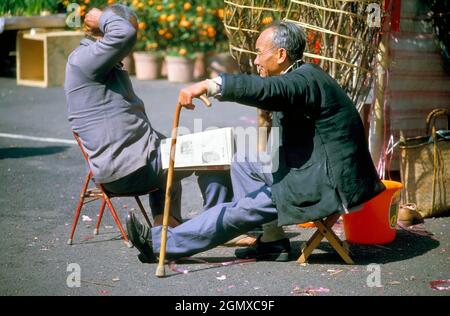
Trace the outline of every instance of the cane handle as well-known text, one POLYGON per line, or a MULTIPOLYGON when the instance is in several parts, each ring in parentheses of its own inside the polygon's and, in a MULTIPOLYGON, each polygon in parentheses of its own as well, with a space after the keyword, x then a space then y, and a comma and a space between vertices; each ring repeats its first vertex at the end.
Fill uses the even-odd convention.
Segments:
POLYGON ((199 98, 207 107, 211 107, 212 103, 211 102, 205 95, 201 95, 199 98))

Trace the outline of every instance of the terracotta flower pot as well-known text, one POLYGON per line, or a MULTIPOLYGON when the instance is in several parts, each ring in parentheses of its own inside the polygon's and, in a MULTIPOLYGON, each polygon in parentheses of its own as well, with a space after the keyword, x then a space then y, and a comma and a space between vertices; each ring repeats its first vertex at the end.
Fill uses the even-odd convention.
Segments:
POLYGON ((192 82, 194 78, 194 67, 195 59, 185 58, 187 57, 166 56, 167 69, 168 75, 168 80, 171 82, 181 82, 185 83, 188 82, 192 82))
POLYGON ((136 52, 132 55, 134 56, 136 76, 138 80, 153 80, 159 78, 161 74, 161 68, 162 60, 161 56, 144 52, 136 52))

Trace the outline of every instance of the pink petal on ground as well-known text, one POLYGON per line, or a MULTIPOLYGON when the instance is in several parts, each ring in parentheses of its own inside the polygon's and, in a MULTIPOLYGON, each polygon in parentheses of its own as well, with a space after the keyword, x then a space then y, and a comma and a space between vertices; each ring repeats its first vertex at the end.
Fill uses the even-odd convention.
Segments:
POLYGON ((435 280, 430 282, 430 285, 433 290, 440 291, 446 291, 450 290, 450 279, 446 280, 435 280))

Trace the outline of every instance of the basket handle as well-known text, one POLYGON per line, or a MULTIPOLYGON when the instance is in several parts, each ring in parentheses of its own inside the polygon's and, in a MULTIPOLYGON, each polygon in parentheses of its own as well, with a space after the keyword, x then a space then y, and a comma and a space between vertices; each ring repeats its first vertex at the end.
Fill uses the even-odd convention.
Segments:
POLYGON ((443 108, 439 108, 432 110, 427 117, 426 122, 426 128, 427 134, 428 136, 432 136, 432 128, 435 127, 436 119, 441 116, 447 116, 448 122, 448 127, 450 130, 450 110, 443 108))
POLYGON ((448 128, 450 128, 450 110, 443 108, 438 108, 431 111, 427 118, 426 123, 426 127, 428 136, 432 136, 433 144, 433 172, 432 195, 432 212, 434 212, 435 206, 436 193, 436 189, 438 174, 439 165, 440 163, 438 157, 438 143, 436 135, 436 126, 435 128, 436 119, 441 116, 447 116, 448 122, 448 128))

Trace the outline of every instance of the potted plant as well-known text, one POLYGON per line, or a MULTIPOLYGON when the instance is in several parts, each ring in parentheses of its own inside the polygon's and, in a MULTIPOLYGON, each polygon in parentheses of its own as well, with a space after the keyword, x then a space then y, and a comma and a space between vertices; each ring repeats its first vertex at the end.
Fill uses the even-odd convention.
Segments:
POLYGON ((193 80, 193 68, 195 57, 195 53, 193 44, 197 39, 194 32, 196 15, 192 2, 172 1, 154 1, 154 8, 157 13, 157 30, 159 38, 159 42, 166 48, 167 54, 165 59, 166 63, 168 80, 172 82, 189 82, 193 80))
POLYGON ((214 42, 218 33, 217 26, 221 23, 217 16, 217 10, 212 4, 218 5, 222 1, 214 0, 202 1, 198 0, 184 1, 169 0, 159 1, 153 1, 155 10, 158 12, 158 32, 161 44, 167 48, 167 57, 166 57, 168 77, 169 81, 176 82, 186 82, 193 81, 195 77, 199 78, 205 76, 205 53, 209 50, 214 49, 214 42), (197 59, 197 71, 194 66, 197 59))
POLYGON ((228 39, 225 33, 224 24, 224 14, 225 16, 224 4, 222 0, 209 0, 204 3, 208 6, 207 13, 203 17, 201 28, 198 30, 200 39, 196 44, 198 52, 202 52, 203 63, 204 61, 206 63, 204 76, 214 77, 223 72, 235 73, 239 71, 239 68, 236 62, 229 52, 229 46, 228 39))
POLYGON ((186 48, 181 48, 178 50, 171 50, 166 57, 167 71, 168 80, 171 82, 190 82, 194 80, 194 67, 195 63, 196 55, 188 52, 186 48))
POLYGON ((137 51, 133 53, 135 69, 136 78, 140 80, 153 80, 158 78, 161 76, 162 60, 162 56, 161 52, 157 51, 137 51))
POLYGON ((197 13, 202 13, 200 17, 197 18, 198 26, 198 31, 199 40, 195 42, 196 57, 196 62, 194 70, 194 79, 203 79, 207 74, 207 62, 210 56, 217 54, 224 45, 228 43, 227 39, 225 35, 223 20, 224 17, 223 0, 210 0, 208 1, 202 1, 204 8, 201 5, 196 7, 197 13))
POLYGON ((158 31, 158 20, 160 14, 155 5, 155 1, 133 0, 131 4, 138 16, 139 20, 138 40, 136 46, 136 50, 133 54, 135 66, 136 77, 140 80, 153 80, 158 78, 161 76, 161 72, 163 56, 163 48, 158 31))

